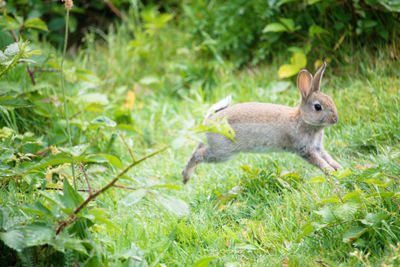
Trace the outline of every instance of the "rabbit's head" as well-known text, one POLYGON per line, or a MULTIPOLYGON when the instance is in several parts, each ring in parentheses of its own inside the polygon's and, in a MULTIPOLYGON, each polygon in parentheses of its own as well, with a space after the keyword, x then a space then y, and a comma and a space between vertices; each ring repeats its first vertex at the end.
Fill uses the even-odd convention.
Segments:
POLYGON ((326 67, 326 63, 324 63, 316 73, 314 77, 306 70, 302 70, 298 75, 297 81, 298 87, 301 93, 300 114, 301 119, 306 123, 315 126, 326 126, 336 124, 338 121, 338 116, 336 107, 331 97, 325 94, 320 91, 320 85, 323 74, 326 67))

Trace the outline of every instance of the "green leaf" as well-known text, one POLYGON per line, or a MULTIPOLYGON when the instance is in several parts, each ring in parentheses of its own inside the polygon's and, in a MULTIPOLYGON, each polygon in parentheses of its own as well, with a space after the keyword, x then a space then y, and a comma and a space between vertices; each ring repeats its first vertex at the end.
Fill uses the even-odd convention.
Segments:
POLYGON ((20 252, 25 246, 25 240, 23 232, 19 230, 10 230, 12 231, 4 232, 0 232, 0 240, 1 240, 9 247, 15 250, 20 252))
POLYGON ((141 200, 142 199, 143 199, 147 192, 147 190, 145 189, 140 189, 136 190, 127 195, 126 197, 121 200, 121 203, 125 205, 126 206, 130 206, 135 204, 141 200))
POLYGON ((296 238, 296 242, 300 242, 301 238, 302 238, 315 231, 314 230, 314 229, 311 223, 308 223, 306 224, 301 227, 302 231, 302 233, 296 238))
POLYGON ((278 76, 280 79, 290 77, 295 75, 302 69, 295 65, 291 65, 287 64, 280 66, 280 67, 278 71, 278 76))
POLYGON ((340 170, 339 173, 338 173, 334 176, 339 179, 342 179, 347 177, 351 175, 352 174, 354 173, 351 170, 347 169, 343 170, 340 170))
POLYGON ((324 207, 317 211, 313 211, 317 214, 321 216, 323 222, 326 223, 330 223, 336 221, 336 218, 333 212, 331 207, 327 206, 324 207))
POLYGON ((121 162, 116 156, 108 154, 102 153, 98 154, 94 154, 87 156, 87 159, 91 161, 91 162, 102 163, 108 162, 109 163, 120 169, 124 168, 123 167, 121 162))
POLYGON ((100 116, 90 122, 93 125, 97 125, 109 127, 114 127, 118 124, 116 122, 112 120, 105 116, 100 116))
POLYGON ((271 23, 265 26, 264 30, 263 28, 263 33, 272 32, 285 32, 289 30, 283 25, 283 24, 275 22, 276 23, 271 23))
POLYGON ((176 185, 170 184, 153 184, 155 185, 151 185, 150 187, 155 188, 166 188, 176 190, 180 190, 180 187, 176 185))
POLYGON ((364 233, 369 229, 362 227, 358 226, 354 226, 352 227, 346 231, 346 232, 343 236, 343 242, 351 242, 357 239, 364 233))
POLYGON ((65 207, 69 209, 75 209, 83 202, 83 198, 72 188, 67 179, 64 179, 63 195, 61 198, 62 201, 65 207))
POLYGON ((309 37, 313 37, 315 34, 320 35, 318 34, 328 33, 328 31, 321 27, 315 24, 314 24, 310 26, 309 29, 308 33, 309 37))
POLYGON ((325 198, 319 201, 318 204, 329 203, 340 203, 340 199, 337 197, 327 197, 329 198, 325 198))
POLYGON ((45 31, 49 31, 48 30, 47 26, 45 22, 38 18, 34 18, 27 20, 25 23, 25 28, 34 28, 45 31))
POLYGON ((334 212, 336 216, 343 220, 349 221, 355 218, 360 208, 359 204, 357 203, 352 202, 349 202, 345 203, 336 207, 334 212))
POLYGON ((360 192, 356 191, 355 192, 351 192, 344 195, 343 197, 343 201, 345 202, 351 199, 357 198, 359 201, 360 196, 360 192))
POLYGON ((321 176, 316 176, 318 177, 314 177, 310 179, 310 182, 313 183, 321 183, 326 181, 326 180, 325 178, 321 176))
POLYGON ((292 65, 297 66, 299 70, 305 67, 307 63, 306 55, 303 53, 295 52, 291 58, 290 61, 292 65))
POLYGON ((214 260, 215 259, 217 258, 215 257, 206 257, 202 258, 198 260, 194 263, 193 267, 205 267, 209 266, 210 262, 214 260))
POLYGON ((189 207, 187 203, 180 199, 175 198, 171 196, 167 196, 157 195, 157 199, 159 203, 162 206, 167 210, 172 213, 178 216, 185 216, 189 215, 189 207))
POLYGON ((46 158, 46 159, 38 164, 33 166, 34 167, 30 167, 26 170, 24 171, 31 171, 50 166, 58 165, 68 163, 73 163, 74 161, 72 158, 64 156, 53 156, 46 158))
POLYGON ((36 215, 49 217, 53 217, 53 215, 51 211, 41 203, 39 202, 37 202, 33 205, 26 205, 21 209, 25 211, 25 212, 29 212, 34 214, 36 215))
POLYGON ((105 105, 109 104, 109 101, 107 95, 99 93, 89 93, 79 96, 79 99, 87 103, 96 103, 101 105, 105 105))
POLYGON ((32 107, 32 105, 25 101, 23 98, 19 97, 15 98, 16 97, 4 96, 6 97, 0 96, 0 106, 3 106, 13 108, 32 107))
POLYGON ((295 21, 294 23, 293 19, 287 18, 281 18, 279 19, 284 26, 286 26, 287 29, 291 32, 295 31, 295 30, 299 29, 299 27, 295 27, 295 21))
POLYGON ((52 239, 55 234, 55 229, 53 225, 47 225, 43 223, 36 223, 34 224, 28 225, 24 228, 26 235, 26 246, 34 246, 48 244, 52 239))

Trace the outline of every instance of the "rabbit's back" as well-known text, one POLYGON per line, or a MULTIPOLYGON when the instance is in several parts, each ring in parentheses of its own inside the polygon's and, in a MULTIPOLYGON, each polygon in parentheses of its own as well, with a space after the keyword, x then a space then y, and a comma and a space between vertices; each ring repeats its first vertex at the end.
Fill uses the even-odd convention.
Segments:
POLYGON ((235 137, 236 143, 226 137, 216 133, 207 133, 208 142, 211 148, 217 153, 225 153, 245 151, 246 152, 265 152, 273 150, 292 150, 294 141, 293 134, 296 128, 296 117, 298 114, 297 109, 281 105, 266 103, 251 102, 247 103, 236 104, 228 107, 218 112, 208 120, 217 120, 225 117, 235 133, 235 137))

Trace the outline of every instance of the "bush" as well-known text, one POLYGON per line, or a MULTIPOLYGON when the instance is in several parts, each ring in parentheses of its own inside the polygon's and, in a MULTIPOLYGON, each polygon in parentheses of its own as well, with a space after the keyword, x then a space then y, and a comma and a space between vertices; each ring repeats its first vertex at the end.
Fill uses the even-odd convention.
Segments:
POLYGON ((300 48, 305 54, 310 53, 311 58, 316 59, 337 56, 345 43, 355 46, 367 45, 373 47, 383 42, 393 42, 398 35, 399 18, 400 6, 397 2, 388 0, 346 1, 332 1, 272 0, 268 1, 256 0, 251 1, 241 0, 234 0, 230 1, 203 1, 187 2, 183 7, 186 27, 193 35, 197 41, 208 44, 209 49, 234 61, 238 65, 258 63, 263 60, 275 58, 278 53, 293 46, 300 48))

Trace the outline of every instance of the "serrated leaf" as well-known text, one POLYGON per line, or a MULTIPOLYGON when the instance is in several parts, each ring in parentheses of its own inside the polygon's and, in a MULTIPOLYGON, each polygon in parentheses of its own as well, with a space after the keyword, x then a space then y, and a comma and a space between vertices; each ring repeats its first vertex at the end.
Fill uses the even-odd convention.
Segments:
POLYGON ((65 207, 69 209, 76 209, 83 201, 83 199, 79 194, 69 183, 67 179, 64 179, 63 195, 62 195, 61 199, 65 207))
POLYGON ((314 230, 312 223, 311 225, 311 223, 307 223, 309 224, 306 224, 301 227, 302 231, 300 235, 296 238, 296 242, 300 242, 301 238, 302 238, 315 231, 314 230))
POLYGON ((332 207, 326 206, 317 211, 313 211, 317 214, 321 216, 323 222, 326 223, 330 223, 336 221, 336 218, 331 208, 332 207))
POLYGON ((365 233, 368 229, 363 227, 357 226, 353 226, 347 231, 346 232, 343 236, 343 242, 350 242, 355 240, 360 237, 363 233, 365 233))
POLYGON ((189 207, 187 203, 180 199, 172 197, 173 196, 167 196, 157 195, 157 199, 159 203, 162 206, 167 210, 172 213, 178 216, 185 216, 189 215, 189 207))
POLYGON ((345 178, 351 175, 352 174, 354 173, 350 170, 348 169, 344 169, 346 170, 341 171, 336 175, 335 176, 336 178, 341 179, 345 178))
POLYGON ((35 224, 28 225, 24 228, 26 235, 25 239, 26 245, 27 246, 34 246, 48 244, 51 240, 55 234, 55 228, 51 225, 37 223, 35 224))
POLYGON ((25 246, 25 238, 23 232, 20 230, 10 230, 12 231, 4 232, 0 232, 0 240, 1 240, 9 247, 15 250, 20 252, 25 246))
POLYGON ((123 167, 121 161, 116 156, 109 154, 101 153, 99 154, 94 154, 87 156, 87 160, 88 159, 93 162, 99 163, 103 163, 107 162, 116 167, 120 169, 123 167))
POLYGON ((45 22, 38 18, 34 18, 27 20, 25 23, 25 28, 34 28, 39 29, 44 31, 48 31, 48 30, 47 26, 45 22))
POLYGON ((194 263, 193 267, 205 267, 209 266, 210 262, 214 260, 215 259, 217 258, 215 257, 206 257, 202 258, 198 260, 194 263))
POLYGON ((130 193, 124 198, 120 201, 126 206, 130 206, 135 204, 141 200, 142 199, 143 199, 147 192, 147 190, 145 189, 139 189, 130 193))
POLYGON ((359 204, 352 202, 347 202, 335 208, 334 214, 338 217, 343 220, 351 220, 355 218, 357 213, 358 213, 360 207, 359 204))
POLYGON ((275 23, 271 23, 265 26, 263 30, 263 33, 272 32, 284 32, 289 30, 282 24, 277 22, 273 22, 275 23))

